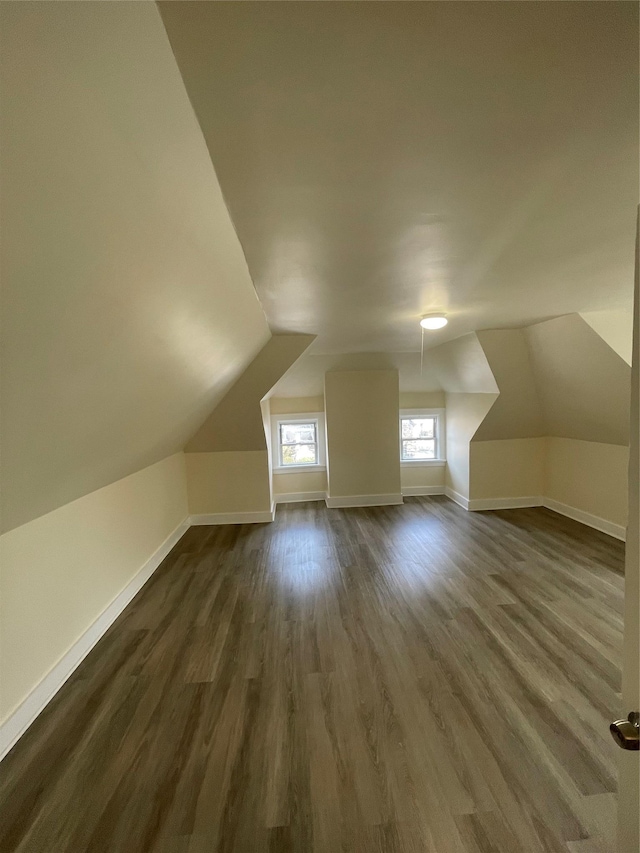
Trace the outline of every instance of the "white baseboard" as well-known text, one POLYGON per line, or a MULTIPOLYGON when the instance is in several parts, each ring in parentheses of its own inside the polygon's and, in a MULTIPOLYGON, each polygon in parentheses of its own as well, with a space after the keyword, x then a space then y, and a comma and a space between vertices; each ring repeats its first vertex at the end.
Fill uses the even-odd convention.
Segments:
POLYGON ((446 486, 445 489, 444 494, 460 506, 466 510, 470 509, 469 508, 469 500, 465 497, 448 486, 446 486))
POLYGON ((86 657, 112 624, 137 594, 188 529, 190 524, 185 520, 170 535, 147 561, 129 583, 49 672, 36 686, 5 722, 0 725, 0 760, 2 760, 86 657))
POLYGON ((389 494, 385 495, 369 495, 347 496, 326 496, 326 504, 328 508, 342 508, 365 507, 389 505, 399 505, 403 503, 402 494, 389 494))
POLYGON ((416 496, 439 495, 445 495, 445 486, 418 486, 416 487, 408 487, 402 488, 402 496, 416 496))
POLYGON ((626 540, 626 528, 610 521, 546 497, 538 496, 510 498, 480 499, 468 500, 464 497, 447 486, 445 492, 446 496, 453 500, 468 511, 477 511, 537 507, 542 506, 622 541, 626 540))
POLYGON ((276 504, 281 504, 302 502, 311 501, 320 501, 326 499, 326 491, 311 491, 309 492, 302 492, 278 494, 274 496, 276 504))
POLYGON ((500 498, 478 499, 470 499, 468 507, 469 511, 495 510, 538 507, 543 505, 543 498, 539 496, 530 496, 528 497, 500 498))
POLYGON ((191 515, 189 518, 189 523, 194 526, 205 525, 246 524, 251 523, 264 523, 274 521, 275 515, 275 504, 270 511, 244 512, 216 513, 191 515))
POLYGON ((546 508, 607 534, 619 540, 626 541, 626 528, 607 520, 549 498, 542 498, 542 505, 546 508))

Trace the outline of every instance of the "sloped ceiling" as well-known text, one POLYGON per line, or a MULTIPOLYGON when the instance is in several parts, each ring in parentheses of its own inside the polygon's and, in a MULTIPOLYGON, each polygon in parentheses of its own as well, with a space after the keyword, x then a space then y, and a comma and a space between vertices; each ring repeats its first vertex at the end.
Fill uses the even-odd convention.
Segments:
POLYGON ((215 164, 269 320, 279 331, 319 333, 313 349, 273 389, 281 396, 320 394, 327 369, 398 369, 402 391, 432 390, 504 396, 489 414, 500 434, 521 430, 520 405, 533 423, 532 397, 503 375, 490 333, 466 334, 475 328, 523 325, 563 312, 584 312, 535 325, 526 332, 546 433, 626 444, 628 423, 628 380, 619 325, 601 321, 603 308, 625 311, 631 300, 637 173, 638 65, 636 3, 168 3, 161 7, 180 71, 154 3, 15 3, 2 3, 2 281, 1 529, 10 529, 181 449, 271 337, 211 161, 215 164), (451 325, 427 338, 428 352, 420 375, 418 315, 441 307, 449 311, 451 325))
POLYGON ((1 53, 3 84, 2 121, 2 366, 2 529, 10 529, 180 450, 219 399, 271 336, 157 9, 153 3, 1 3, 1 53))
POLYGON ((470 334, 426 351, 422 368, 420 353, 388 352, 325 354, 305 353, 280 381, 275 384, 269 396, 280 397, 295 397, 322 396, 324 389, 324 374, 331 370, 375 370, 394 369, 398 371, 400 392, 415 393, 442 391, 461 393, 498 393, 498 388, 484 351, 476 334, 470 334))
POLYGON ((542 409, 544 434, 590 441, 622 445, 628 445, 631 379, 630 367, 579 315, 573 314, 531 326, 525 330, 534 374, 542 409))
POLYGON ((581 312, 580 316, 629 366, 632 362, 633 322, 633 314, 631 310, 626 311, 618 310, 605 310, 596 312, 581 312))
MULTIPOLYGON (((579 314, 571 314, 523 329, 480 331, 477 336, 499 390, 499 396, 474 434, 474 441, 535 437, 547 435, 622 445, 628 443, 630 383, 630 367, 579 314)), ((611 324, 617 330, 620 326, 614 318, 611 324)))
POLYGON ((450 326, 426 339, 429 347, 478 329, 522 327, 566 313, 632 307, 633 243, 638 189, 638 5, 633 2, 408 2, 179 2, 160 2, 161 13, 272 329, 318 334, 314 353, 419 351, 419 315, 431 310, 448 310, 450 326))
POLYGON ((250 364, 185 447, 186 452, 203 452, 265 450, 266 444, 261 401, 279 379, 286 373, 305 350, 310 346, 314 339, 312 335, 274 335, 250 364))
POLYGON ((428 351, 426 358, 429 368, 437 378, 441 388, 450 393, 498 393, 499 389, 477 335, 473 333, 454 340, 428 351))
POLYGON ((474 440, 492 440, 514 438, 526 438, 544 435, 544 422, 530 358, 528 345, 524 329, 479 331, 477 336, 499 389, 499 396, 474 434, 474 440))
POLYGON ((286 397, 305 397, 322 396, 324 392, 324 374, 330 370, 375 370, 394 369, 398 371, 401 392, 421 392, 438 390, 442 387, 426 359, 421 373, 420 353, 398 352, 400 353, 384 352, 333 354, 319 355, 310 351, 303 356, 274 387, 269 396, 286 397))

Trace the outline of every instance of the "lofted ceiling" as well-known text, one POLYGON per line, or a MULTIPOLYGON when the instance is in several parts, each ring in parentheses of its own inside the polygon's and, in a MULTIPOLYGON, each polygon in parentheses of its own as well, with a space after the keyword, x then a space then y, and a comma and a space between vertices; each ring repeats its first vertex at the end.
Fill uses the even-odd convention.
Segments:
POLYGON ((638 199, 638 5, 634 2, 516 3, 389 2, 290 3, 286 2, 201 3, 161 2, 159 6, 171 44, 202 130, 257 290, 273 331, 316 334, 315 354, 417 350, 420 344, 418 315, 443 308, 452 320, 447 328, 428 336, 429 347, 478 329, 523 326, 571 312, 631 309, 635 210, 638 199))

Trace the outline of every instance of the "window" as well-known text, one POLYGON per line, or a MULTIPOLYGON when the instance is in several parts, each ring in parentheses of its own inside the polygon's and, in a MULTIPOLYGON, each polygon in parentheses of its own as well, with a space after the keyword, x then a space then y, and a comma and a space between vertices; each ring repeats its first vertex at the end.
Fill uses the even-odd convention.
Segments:
POLYGON ((317 425, 314 420, 307 423, 293 423, 279 422, 279 437, 280 457, 279 462, 281 466, 317 464, 318 460, 318 446, 317 425))
POLYGON ((444 445, 442 424, 445 414, 440 410, 405 410, 400 412, 400 440, 401 460, 402 464, 436 464, 444 461, 444 445))
POLYGON ((304 415, 273 416, 271 425, 273 448, 274 469, 279 471, 307 469, 324 469, 325 461, 324 416, 322 412, 304 415))
POLYGON ((436 458, 436 420, 435 416, 423 417, 415 417, 411 416, 401 418, 402 461, 416 461, 436 458))

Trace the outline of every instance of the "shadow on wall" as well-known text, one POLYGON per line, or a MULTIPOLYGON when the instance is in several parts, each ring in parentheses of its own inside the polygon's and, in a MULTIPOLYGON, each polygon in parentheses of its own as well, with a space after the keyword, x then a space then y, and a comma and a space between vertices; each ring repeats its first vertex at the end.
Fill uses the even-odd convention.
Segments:
POLYGON ((630 381, 630 365, 580 316, 574 313, 522 329, 482 331, 451 342, 427 353, 434 369, 447 392, 447 485, 464 499, 473 500, 519 500, 533 504, 542 497, 621 527, 626 523, 626 461, 628 457, 630 381), (498 393, 489 395, 488 371, 498 393))
POLYGON ((315 339, 313 335, 274 335, 247 368, 185 447, 190 515, 199 516, 204 523, 231 521, 226 515, 233 514, 236 521, 267 521, 273 518, 270 453, 265 432, 265 423, 261 402, 275 384, 290 368, 315 339))

